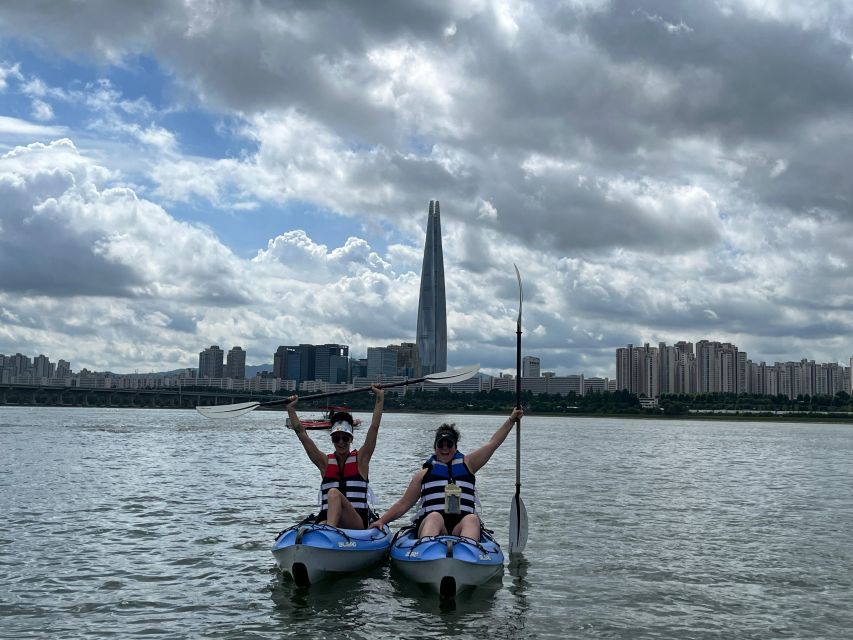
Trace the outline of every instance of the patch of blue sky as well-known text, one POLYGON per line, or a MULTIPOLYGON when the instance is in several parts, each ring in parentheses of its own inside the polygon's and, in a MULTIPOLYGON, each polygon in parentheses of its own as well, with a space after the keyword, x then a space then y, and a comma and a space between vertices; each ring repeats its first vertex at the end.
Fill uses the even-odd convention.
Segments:
POLYGON ((163 71, 155 59, 144 55, 125 56, 119 64, 110 64, 85 56, 68 57, 58 56, 39 47, 22 42, 11 40, 0 45, 0 59, 13 63, 19 63, 21 74, 27 79, 37 78, 48 86, 72 92, 85 92, 98 86, 104 81, 108 81, 111 87, 120 94, 120 100, 131 101, 144 100, 156 110, 161 111, 171 107, 171 76, 163 71))
POLYGON ((138 55, 130 57, 125 57, 120 65, 110 67, 106 72, 104 77, 109 80, 112 86, 121 93, 123 99, 131 101, 142 99, 146 101, 155 109, 160 112, 165 111, 173 107, 172 79, 170 74, 166 73, 155 60, 149 56, 138 55))
POLYGON ((32 103, 31 99, 15 91, 11 91, 7 88, 6 92, 0 93, 0 114, 5 116, 27 121, 33 121, 32 114, 32 103))
POLYGON ((58 56, 52 51, 43 48, 33 41, 10 38, 0 42, 0 58, 6 65, 13 66, 19 63, 19 71, 26 78, 39 78, 49 86, 64 87, 69 86, 69 79, 81 86, 94 81, 103 76, 103 72, 108 67, 95 65, 92 60, 81 57, 74 58, 70 57, 58 56))
POLYGON ((406 138, 406 146, 409 151, 419 156, 427 157, 433 153, 434 140, 429 138, 412 134, 406 138))
POLYGON ((256 153, 259 145, 256 140, 247 138, 238 132, 242 123, 238 120, 218 117, 200 109, 189 108, 184 110, 167 112, 163 116, 158 124, 175 134, 182 153, 189 155, 215 159, 224 158, 239 158, 256 153))
POLYGON ((38 121, 33 109, 34 100, 40 100, 50 107, 53 117, 41 118, 41 122, 64 126, 72 130, 84 129, 95 115, 87 97, 101 87, 101 80, 108 80, 114 90, 122 93, 121 99, 132 100, 143 97, 150 102, 149 98, 134 91, 130 98, 124 94, 126 87, 114 85, 109 73, 115 68, 102 65, 84 64, 85 60, 50 56, 39 48, 8 39, 0 47, 0 58, 7 69, 16 66, 19 76, 9 74, 6 78, 6 90, 2 95, 3 114, 29 121, 38 121))
POLYGON ((265 250, 270 240, 287 232, 301 229, 316 243, 326 245, 328 252, 342 246, 352 236, 365 239, 374 251, 383 256, 387 248, 389 234, 366 230, 363 220, 357 217, 344 216, 304 201, 293 201, 277 206, 261 203, 255 208, 247 209, 235 208, 230 210, 212 209, 207 201, 198 200, 190 203, 180 203, 169 205, 168 210, 176 219, 203 224, 211 228, 221 242, 241 258, 250 259, 256 256, 259 250, 265 250))

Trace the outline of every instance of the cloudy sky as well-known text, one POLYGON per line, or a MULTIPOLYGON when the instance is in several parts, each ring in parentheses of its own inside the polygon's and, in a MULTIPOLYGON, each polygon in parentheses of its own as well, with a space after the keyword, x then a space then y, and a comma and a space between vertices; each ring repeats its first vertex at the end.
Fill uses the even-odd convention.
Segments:
POLYGON ((246 348, 249 364, 269 363, 278 344, 340 342, 363 358, 368 347, 415 340, 418 283, 429 199, 441 200, 451 367, 478 362, 490 373, 514 368, 517 291, 513 261, 525 279, 524 353, 541 356, 543 371, 615 376, 615 348, 631 343, 709 339, 734 342, 755 361, 814 360, 849 363, 853 345, 853 9, 845 1, 725 0, 608 2, 604 0, 535 1, 279 2, 202 0, 131 2, 0 2, 0 353, 44 354, 92 369, 131 373, 197 366, 198 351, 211 344, 246 348))

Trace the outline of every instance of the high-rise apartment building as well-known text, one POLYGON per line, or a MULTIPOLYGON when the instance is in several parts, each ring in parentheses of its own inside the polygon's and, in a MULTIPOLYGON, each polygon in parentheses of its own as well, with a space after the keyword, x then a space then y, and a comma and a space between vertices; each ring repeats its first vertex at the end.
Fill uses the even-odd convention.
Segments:
POLYGON ((674 346, 668 346, 661 341, 658 346, 659 364, 659 378, 658 387, 661 394, 669 394, 678 393, 678 349, 674 346))
POLYGON ((658 349, 646 343, 643 347, 634 347, 631 343, 625 348, 617 348, 616 356, 617 389, 626 390, 634 394, 649 397, 657 397, 659 393, 659 366, 658 349))
POLYGON ((416 337, 421 369, 416 375, 424 375, 447 370, 447 338, 445 289, 439 201, 430 201, 421 277, 416 337))
POLYGON ((27 372, 32 368, 32 362, 29 356, 17 352, 15 355, 7 357, 7 366, 11 366, 14 375, 22 375, 27 372))
POLYGON ((837 363, 817 363, 813 360, 803 359, 798 362, 755 363, 748 359, 748 354, 732 344, 700 339, 695 345, 687 342, 678 342, 672 348, 661 342, 658 349, 636 348, 632 345, 617 349, 617 388, 640 394, 752 393, 772 396, 783 395, 791 399, 808 395, 834 395, 842 390, 852 392, 850 378, 851 368, 837 363), (655 365, 657 369, 658 391, 648 382, 655 377, 655 365))
POLYGON ((224 358, 224 352, 217 344, 212 346, 200 352, 199 355, 198 378, 223 378, 224 368, 223 362, 224 358))
POLYGON ((738 393, 740 389, 744 389, 746 372, 745 368, 746 352, 742 357, 737 347, 731 344, 705 340, 701 340, 696 343, 697 379, 696 392, 701 393, 723 392, 728 393, 738 393), (744 377, 743 381, 740 380, 740 375, 744 377))
POLYGON ((689 342, 679 341, 674 346, 677 355, 676 370, 676 382, 675 393, 691 394, 696 392, 696 365, 693 344, 689 342))
POLYGON ((64 378, 72 374, 70 362, 63 359, 60 359, 57 364, 55 373, 54 375, 58 378, 64 378))
POLYGON ((236 346, 228 351, 224 377, 240 380, 245 379, 246 359, 246 352, 240 346, 236 346))
POLYGON ((638 378, 639 368, 637 362, 638 353, 634 348, 632 343, 623 348, 616 348, 616 378, 618 390, 626 390, 634 394, 639 387, 638 378))
POLYGON ((46 355, 41 354, 34 359, 33 364, 33 374, 35 378, 48 378, 53 377, 55 366, 46 355))

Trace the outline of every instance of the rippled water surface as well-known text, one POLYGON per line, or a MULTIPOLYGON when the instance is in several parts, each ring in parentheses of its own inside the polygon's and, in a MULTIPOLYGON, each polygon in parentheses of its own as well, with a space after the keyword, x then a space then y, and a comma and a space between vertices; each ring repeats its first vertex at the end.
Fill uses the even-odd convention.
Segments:
MULTIPOLYGON (((5 638, 89 637, 324 638, 652 638, 850 638, 853 629, 853 425, 614 420, 525 417, 523 424, 523 496, 530 519, 530 540, 523 559, 511 564, 493 589, 469 593, 450 607, 400 579, 386 565, 305 591, 279 576, 268 548, 276 533, 314 509, 319 475, 278 413, 256 412, 228 422, 210 421, 191 411, 34 408, 1 408, 0 414, 0 634, 5 638)), ((426 416, 386 414, 370 473, 383 508, 393 502, 429 452, 431 429, 447 418, 461 425, 463 452, 484 442, 503 419, 498 416, 426 416)), ((478 475, 486 524, 505 542, 515 475, 514 435, 478 475)), ((328 434, 313 434, 325 450, 328 434)))

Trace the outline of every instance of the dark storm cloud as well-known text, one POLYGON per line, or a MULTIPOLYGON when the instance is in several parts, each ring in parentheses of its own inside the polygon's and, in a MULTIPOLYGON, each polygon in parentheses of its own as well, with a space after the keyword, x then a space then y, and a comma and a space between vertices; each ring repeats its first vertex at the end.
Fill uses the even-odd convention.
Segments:
POLYGON ((742 8, 724 12, 716 3, 692 1, 680 2, 653 0, 622 5, 614 2, 606 12, 590 14, 584 29, 602 51, 618 62, 636 64, 660 70, 678 83, 680 89, 659 113, 659 123, 681 131, 712 131, 736 141, 744 137, 772 139, 799 127, 802 119, 846 111, 853 98, 853 69, 850 46, 833 38, 823 29, 808 29, 796 24, 750 17, 742 8))

